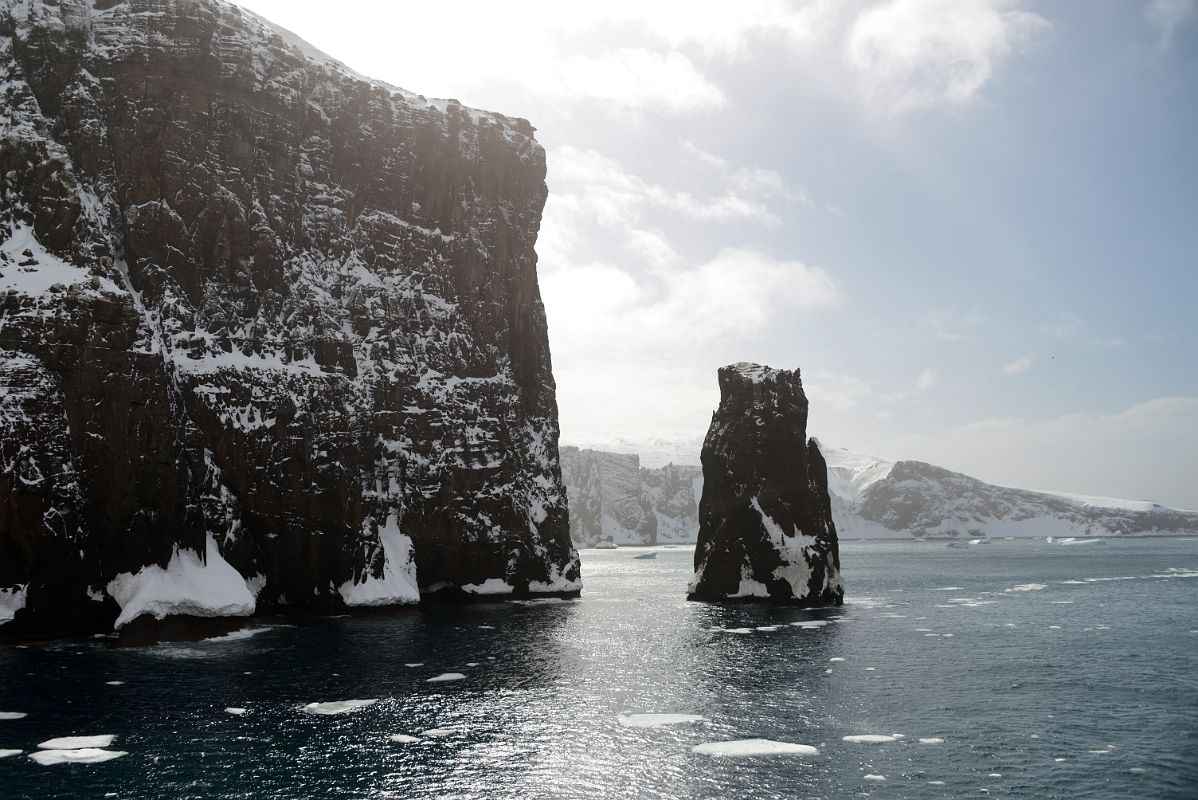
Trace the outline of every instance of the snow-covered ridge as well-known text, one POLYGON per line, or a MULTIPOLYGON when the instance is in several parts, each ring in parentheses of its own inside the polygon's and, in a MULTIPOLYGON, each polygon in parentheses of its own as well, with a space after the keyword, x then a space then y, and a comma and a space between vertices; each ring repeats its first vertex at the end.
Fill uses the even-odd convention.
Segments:
MULTIPOLYGON (((834 522, 841 538, 945 538, 991 536, 1092 536, 1198 534, 1198 513, 1165 507, 1155 502, 1096 497, 994 485, 922 462, 898 461, 837 448, 820 446, 827 465, 834 522)), ((697 464, 701 437, 682 433, 645 437, 612 432, 595 434, 575 440, 592 448, 597 459, 607 451, 614 453, 642 453, 642 464, 697 464)), ((698 473, 693 491, 697 501, 702 492, 702 474, 698 473)), ((697 519, 690 533, 690 542, 697 533, 697 519)))

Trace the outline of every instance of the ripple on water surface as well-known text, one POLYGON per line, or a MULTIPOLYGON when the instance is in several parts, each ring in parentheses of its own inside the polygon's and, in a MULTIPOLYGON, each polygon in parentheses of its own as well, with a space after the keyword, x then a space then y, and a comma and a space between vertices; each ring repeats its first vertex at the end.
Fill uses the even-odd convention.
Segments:
POLYGON ((891 797, 1147 797, 1191 800, 1198 777, 1187 732, 1198 729, 1198 684, 1191 671, 1198 595, 1198 542, 1111 539, 1104 548, 1057 547, 1040 542, 999 542, 962 553, 920 543, 841 543, 849 600, 843 608, 810 611, 750 605, 711 606, 683 600, 694 554, 686 548, 657 549, 657 558, 637 560, 620 551, 582 553, 586 588, 581 601, 482 604, 333 619, 278 619, 212 641, 121 649, 104 639, 0 649, 0 781, 5 798, 38 798, 80 798, 242 797, 305 798, 324 796, 430 798, 447 796, 715 798, 749 796, 835 798, 864 794, 891 797), (111 735, 119 747, 38 747, 53 742, 111 735))

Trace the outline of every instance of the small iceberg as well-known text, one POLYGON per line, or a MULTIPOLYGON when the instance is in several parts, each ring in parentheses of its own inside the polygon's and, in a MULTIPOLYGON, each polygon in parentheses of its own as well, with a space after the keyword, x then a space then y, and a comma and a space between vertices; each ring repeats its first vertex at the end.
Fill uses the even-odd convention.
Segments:
POLYGON ((454 731, 450 729, 433 728, 422 731, 420 735, 427 738, 440 738, 452 735, 454 731))
POLYGON ((884 743, 898 741, 901 737, 897 735, 869 734, 851 735, 842 737, 842 741, 854 743, 884 743))
POLYGON ((247 709, 240 707, 226 707, 224 710, 225 713, 236 716, 242 716, 247 713, 247 709))
POLYGON ((718 757, 739 757, 789 755, 813 756, 820 753, 814 746, 762 739, 746 739, 699 744, 693 747, 691 752, 718 757))
POLYGON ((44 749, 30 753, 29 758, 39 764, 44 766, 67 763, 85 764, 100 763, 125 756, 128 752, 122 751, 114 751, 98 748, 81 748, 77 749, 44 749))
POLYGON ((657 558, 657 551, 651 551, 634 556, 633 558, 637 560, 652 560, 657 558))
POLYGON ((92 748, 106 748, 113 743, 115 736, 110 734, 104 735, 62 737, 50 739, 39 743, 38 747, 42 749, 49 749, 72 750, 92 748))
POLYGON ((24 751, 17 749, 0 749, 0 759, 6 758, 21 754, 24 751))
POLYGON ((447 682, 463 680, 467 677, 464 674, 455 672, 446 672, 425 680, 428 682, 447 682))
POLYGON ((933 737, 926 738, 919 738, 918 740, 921 744, 930 745, 938 745, 943 744, 945 740, 943 738, 933 737))
POLYGON ((394 734, 389 737, 389 740, 393 742, 402 744, 415 743, 422 741, 420 737, 404 734, 394 734))
POLYGON ((302 709, 303 713, 314 715, 336 715, 348 713, 370 706, 378 702, 377 699, 357 699, 349 700, 306 704, 302 709))
POLYGON ((707 719, 701 715, 689 714, 657 713, 621 713, 618 717, 619 724, 625 727, 636 728, 653 728, 670 725, 689 724, 703 722, 707 719))
POLYGON ((16 720, 25 718, 28 714, 25 712, 18 712, 2 711, 0 714, 0 720, 16 720))
POLYGON ((877 774, 867 774, 863 776, 865 780, 879 782, 883 782, 887 779, 883 775, 877 774))

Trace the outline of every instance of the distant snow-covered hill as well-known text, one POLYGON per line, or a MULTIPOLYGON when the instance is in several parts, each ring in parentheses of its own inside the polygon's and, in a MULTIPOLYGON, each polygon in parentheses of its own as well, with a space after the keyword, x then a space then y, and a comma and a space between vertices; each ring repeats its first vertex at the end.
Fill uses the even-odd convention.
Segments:
MULTIPOLYGON (((1107 537, 1126 535, 1198 535, 1198 512, 1167 508, 1156 503, 1046 492, 999 486, 920 461, 886 459, 824 446, 834 518, 840 538, 964 538, 1020 536, 1107 537)), ((576 543, 590 547, 602 541, 624 544, 693 541, 698 529, 697 504, 702 492, 702 475, 697 463, 702 441, 698 436, 666 435, 647 441, 621 435, 589 442, 595 450, 563 449, 563 474, 570 502, 572 535, 576 543), (641 483, 677 459, 669 469, 694 472, 689 492, 671 491, 666 480, 651 499, 641 483), (634 524, 627 511, 633 508, 654 508, 653 523, 641 512, 634 524), (588 462, 587 484, 579 483, 579 463, 588 462), (649 530, 660 530, 665 519, 669 535, 652 535, 649 530), (618 481, 614 464, 628 461, 618 481)))

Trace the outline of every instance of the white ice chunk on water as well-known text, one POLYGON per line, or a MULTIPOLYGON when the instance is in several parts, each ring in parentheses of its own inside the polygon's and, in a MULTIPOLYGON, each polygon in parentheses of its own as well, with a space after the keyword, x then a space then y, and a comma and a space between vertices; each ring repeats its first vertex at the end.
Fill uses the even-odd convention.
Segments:
POLYGON ((830 659, 829 657, 829 662, 842 662, 846 661, 846 658, 842 657, 831 657, 830 659))
POLYGON ((39 743, 38 747, 42 749, 56 749, 67 750, 91 748, 106 748, 113 743, 115 736, 110 734, 105 735, 83 736, 76 736, 53 738, 39 743))
POLYGON ((0 713, 0 720, 13 720, 22 719, 27 716, 27 712, 16 712, 4 711, 0 713))
POLYGON ((420 736, 427 738, 440 738, 452 735, 454 731, 450 729, 436 728, 432 728, 420 732, 420 736))
POLYGON ((29 758, 43 766, 67 763, 88 764, 104 762, 125 756, 128 752, 122 751, 113 751, 97 748, 81 748, 79 749, 45 749, 30 753, 29 758))
POLYGON ((936 745, 943 744, 945 740, 943 738, 931 737, 926 738, 919 738, 918 740, 921 744, 930 745, 936 745))
POLYGON ((416 668, 424 666, 424 662, 414 662, 412 663, 405 663, 404 666, 408 668, 416 668))
POLYGON ((463 673, 447 672, 428 679, 426 682, 446 682, 464 680, 466 677, 463 673))
POLYGON ((6 758, 21 754, 24 751, 17 749, 0 749, 0 759, 6 758))
POLYGON ((390 741, 403 744, 412 743, 416 743, 421 741, 420 737, 404 734, 394 734, 389 737, 390 741))
POLYGON ((873 781, 878 782, 882 782, 886 780, 885 776, 878 774, 867 774, 863 776, 865 780, 873 781))
POLYGON ((621 713, 618 717, 619 724, 625 727, 638 728, 652 728, 670 725, 698 723, 706 720, 704 716, 691 714, 659 713, 621 713))
POLYGON ((897 741, 900 737, 894 735, 874 734, 863 734, 859 735, 850 735, 842 737, 842 741, 856 743, 883 743, 897 741))
POLYGON ((726 633, 739 634, 745 635, 746 634, 751 634, 755 631, 750 628, 728 628, 716 629, 726 633))
POLYGON ((747 739, 699 744, 693 747, 691 752, 719 757, 738 757, 788 755, 819 755, 818 749, 814 746, 763 739, 747 739))
POLYGON ((316 715, 335 715, 349 713, 372 705, 378 702, 377 699, 355 699, 351 700, 310 703, 306 705, 302 709, 304 713, 316 715))
POLYGON ((110 681, 106 681, 106 685, 113 686, 119 686, 124 685, 125 681, 115 680, 110 681))
POLYGON ((258 627, 241 629, 225 634, 204 639, 205 642, 222 642, 239 641, 251 638, 259 634, 272 629, 273 626, 260 626, 258 627))
POLYGON ((231 715, 240 716, 247 714, 247 709, 240 707, 225 707, 224 712, 231 715))
POLYGON ((1015 592, 1025 592, 1042 590, 1046 588, 1046 584, 1032 583, 1028 583, 1014 586, 1003 591, 1008 593, 1015 592))
POLYGON ((768 625, 766 626, 759 626, 755 629, 758 631, 767 632, 771 632, 779 630, 780 626, 778 625, 768 625))

